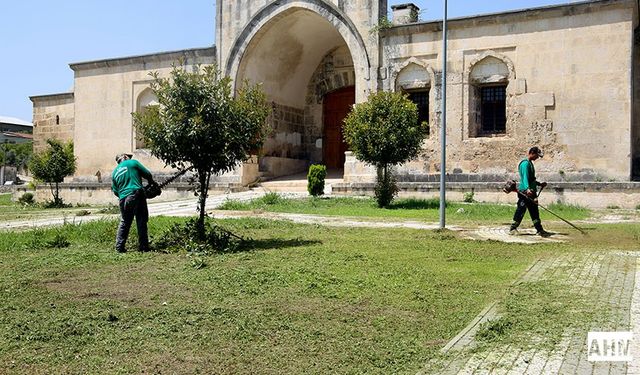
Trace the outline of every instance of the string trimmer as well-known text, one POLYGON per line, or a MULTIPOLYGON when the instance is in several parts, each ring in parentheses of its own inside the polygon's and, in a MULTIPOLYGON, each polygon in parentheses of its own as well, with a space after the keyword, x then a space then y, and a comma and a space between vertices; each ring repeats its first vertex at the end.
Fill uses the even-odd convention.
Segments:
POLYGON ((165 181, 160 184, 156 182, 150 183, 144 186, 144 194, 147 199, 152 199, 160 195, 161 195, 162 189, 163 188, 170 183, 192 169, 193 166, 180 171, 165 181))
MULTIPOLYGON (((521 192, 517 188, 517 182, 514 180, 510 180, 505 183, 505 185, 502 190, 506 193, 515 192, 529 201, 535 204, 546 211, 563 221, 572 227, 577 230, 583 235, 588 234, 584 230, 578 227, 569 221, 565 219, 560 216, 533 199, 527 195, 521 192)), ((543 186, 537 196, 539 196, 544 188, 543 186)))

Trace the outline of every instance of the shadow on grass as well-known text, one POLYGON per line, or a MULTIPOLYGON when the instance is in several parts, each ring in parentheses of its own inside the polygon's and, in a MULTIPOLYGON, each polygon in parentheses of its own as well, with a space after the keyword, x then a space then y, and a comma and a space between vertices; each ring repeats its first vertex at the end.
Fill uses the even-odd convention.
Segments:
POLYGON ((410 210, 433 209, 438 209, 440 204, 440 199, 409 199, 404 199, 398 200, 389 205, 388 209, 403 209, 410 210))
POLYGON ((316 240, 290 239, 279 239, 276 238, 272 239, 246 239, 233 251, 234 253, 241 252, 254 251, 300 247, 322 244, 322 241, 316 240))

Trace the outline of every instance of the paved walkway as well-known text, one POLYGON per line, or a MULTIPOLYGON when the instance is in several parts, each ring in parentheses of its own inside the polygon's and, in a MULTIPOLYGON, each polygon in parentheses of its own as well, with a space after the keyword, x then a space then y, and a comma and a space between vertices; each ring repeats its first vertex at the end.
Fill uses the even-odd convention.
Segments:
MULTIPOLYGON (((640 347, 635 340, 632 349, 635 360, 629 364, 622 362, 587 362, 587 331, 627 331, 640 329, 640 288, 634 288, 640 280, 640 252, 620 252, 618 253, 593 253, 564 255, 554 258, 536 261, 516 283, 525 283, 549 280, 558 281, 573 292, 586 296, 598 306, 611 309, 612 314, 604 315, 607 319, 597 322, 590 322, 584 330, 562 332, 561 343, 551 350, 538 348, 523 350, 514 346, 503 346, 485 350, 474 350, 476 343, 474 336, 482 323, 499 318, 499 303, 493 303, 486 308, 463 330, 441 350, 445 357, 428 363, 419 374, 518 374, 640 374, 640 347)), ((532 337, 533 343, 537 339, 532 337)))
MULTIPOLYGON (((38 218, 26 220, 9 221, 0 223, 0 230, 11 230, 60 225, 67 223, 79 224, 97 220, 114 219, 118 219, 120 214, 113 214, 109 215, 93 213, 86 216, 63 216, 38 218)), ((150 216, 191 216, 197 214, 197 198, 192 199, 167 202, 157 202, 149 201, 149 212, 150 216)), ((261 189, 254 189, 249 191, 210 196, 207 202, 207 208, 216 208, 223 204, 226 200, 231 199, 239 201, 245 201, 257 198, 262 196, 266 193, 261 189)))

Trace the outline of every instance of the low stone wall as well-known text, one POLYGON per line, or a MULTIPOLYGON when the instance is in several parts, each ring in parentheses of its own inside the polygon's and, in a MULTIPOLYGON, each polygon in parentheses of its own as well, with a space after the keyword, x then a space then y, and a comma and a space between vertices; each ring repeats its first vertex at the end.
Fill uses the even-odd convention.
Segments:
MULTIPOLYGON (((70 204, 89 204, 93 205, 110 204, 117 204, 118 200, 111 190, 111 185, 104 183, 100 184, 96 183, 64 183, 60 185, 60 195, 64 202, 70 204)), ((179 183, 177 184, 171 184, 163 189, 162 194, 158 197, 154 198, 153 202, 171 201, 183 199, 194 198, 194 193, 191 186, 185 183, 179 183)), ((43 202, 52 200, 52 195, 48 185, 42 184, 35 191, 29 190, 23 186, 16 187, 13 193, 13 200, 17 200, 23 194, 27 192, 34 193, 36 202, 43 202)), ((222 194, 230 191, 233 192, 243 191, 247 189, 240 184, 228 183, 211 183, 209 191, 211 195, 222 194)))
MULTIPOLYGON (((600 208, 615 207, 633 209, 640 205, 640 183, 634 182, 550 182, 547 188, 542 192, 539 200, 541 204, 546 205, 557 202, 565 204, 576 205, 592 208, 600 208)), ((518 199, 515 193, 507 194, 501 191, 503 182, 447 182, 447 200, 462 201, 465 193, 473 192, 475 200, 480 202, 513 203, 518 199)), ((440 185, 436 182, 399 182, 400 191, 399 197, 438 198, 440 193, 440 185)), ((374 183, 337 183, 332 185, 332 193, 338 195, 367 195, 372 196, 374 191, 374 183)))

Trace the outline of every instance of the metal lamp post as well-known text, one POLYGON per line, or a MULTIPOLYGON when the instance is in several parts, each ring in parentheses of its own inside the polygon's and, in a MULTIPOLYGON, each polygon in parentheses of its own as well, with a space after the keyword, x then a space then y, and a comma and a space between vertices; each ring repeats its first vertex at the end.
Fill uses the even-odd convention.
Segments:
POLYGON ((443 34, 442 84, 442 116, 440 137, 441 145, 441 164, 440 187, 440 205, 439 209, 440 219, 440 228, 445 228, 445 216, 446 186, 446 121, 446 117, 447 79, 447 0, 444 0, 443 34))

